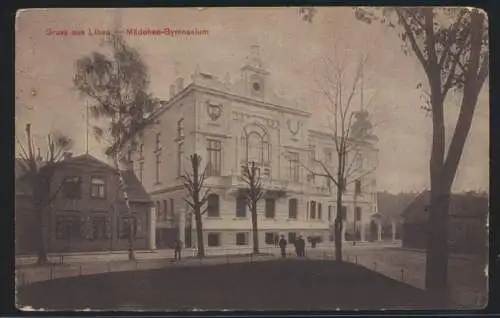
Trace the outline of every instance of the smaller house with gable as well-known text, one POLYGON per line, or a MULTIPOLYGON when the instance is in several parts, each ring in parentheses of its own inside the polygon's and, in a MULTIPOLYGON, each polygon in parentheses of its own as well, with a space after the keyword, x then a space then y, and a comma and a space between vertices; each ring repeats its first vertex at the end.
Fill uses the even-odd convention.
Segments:
MULTIPOLYGON (((486 253, 488 246, 488 235, 487 224, 489 207, 488 202, 488 196, 485 194, 471 192, 459 194, 452 194, 450 200, 450 204, 448 220, 448 238, 449 250, 452 253, 477 254, 486 253)), ((424 191, 417 196, 408 206, 402 214, 404 220, 402 241, 403 247, 422 249, 427 249, 428 225, 430 191, 424 191)))
MULTIPOLYGON (((128 250, 129 235, 134 235, 134 249, 154 249, 154 212, 150 198, 132 170, 124 168, 121 172, 128 190, 129 201, 132 212, 132 218, 129 214, 119 186, 119 174, 115 168, 87 154, 73 157, 67 152, 64 159, 56 164, 55 171, 51 186, 51 193, 57 194, 52 202, 44 211, 42 220, 44 242, 47 253, 62 252, 83 252, 113 250, 128 250)), ((27 178, 22 160, 16 160, 16 207, 15 212, 16 254, 33 254, 37 252, 40 227, 34 214, 31 187, 27 178)))

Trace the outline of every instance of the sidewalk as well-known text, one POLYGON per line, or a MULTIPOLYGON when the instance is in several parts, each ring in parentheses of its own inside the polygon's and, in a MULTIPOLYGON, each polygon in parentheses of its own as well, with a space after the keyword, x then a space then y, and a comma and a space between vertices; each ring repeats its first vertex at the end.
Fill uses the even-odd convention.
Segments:
MULTIPOLYGON (((49 254, 48 258, 51 263, 58 264, 82 264, 107 262, 124 261, 128 261, 128 251, 102 251, 104 252, 80 253, 57 253, 49 254)), ((252 247, 230 246, 225 247, 205 247, 205 256, 232 255, 238 255, 252 253, 252 247)), ((138 260, 157 259, 174 259, 174 249, 158 249, 156 250, 136 250, 135 255, 138 260)), ((16 256, 16 267, 22 267, 36 264, 37 257, 33 255, 16 256)), ((183 258, 196 256, 197 250, 194 248, 187 248, 182 250, 182 256, 183 258)), ((273 253, 277 248, 273 246, 271 247, 266 246, 259 249, 261 253, 273 253)))
POLYGON ((27 284, 61 278, 90 275, 122 271, 129 271, 159 269, 174 266, 203 266, 230 263, 255 262, 275 259, 274 254, 245 255, 242 254, 238 255, 216 255, 203 258, 191 257, 184 258, 180 261, 175 261, 171 259, 160 258, 154 259, 139 259, 136 261, 114 261, 86 263, 56 264, 45 266, 30 266, 18 267, 16 270, 16 286, 18 287, 27 284))

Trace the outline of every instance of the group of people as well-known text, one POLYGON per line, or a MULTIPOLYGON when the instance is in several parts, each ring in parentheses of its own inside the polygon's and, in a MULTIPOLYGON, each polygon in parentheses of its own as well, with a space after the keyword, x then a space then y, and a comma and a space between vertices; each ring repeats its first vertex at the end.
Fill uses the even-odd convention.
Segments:
MULTIPOLYGON (((299 257, 305 257, 305 241, 301 234, 297 239, 295 239, 294 243, 296 255, 299 257)), ((281 235, 281 238, 278 243, 279 247, 280 247, 282 259, 286 257, 286 250, 288 242, 287 241, 284 236, 285 235, 281 235)))

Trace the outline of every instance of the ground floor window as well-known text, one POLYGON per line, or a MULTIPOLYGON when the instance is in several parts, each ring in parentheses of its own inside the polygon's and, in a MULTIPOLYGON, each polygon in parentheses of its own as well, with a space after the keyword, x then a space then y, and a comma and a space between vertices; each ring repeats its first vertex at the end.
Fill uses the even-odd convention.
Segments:
POLYGON ((288 243, 293 244, 295 243, 296 237, 296 233, 294 232, 289 232, 288 235, 288 243))
POLYGON ((131 216, 123 216, 119 218, 118 234, 118 238, 123 239, 127 239, 132 235, 137 238, 139 230, 140 224, 139 220, 134 216, 130 217, 131 216))
POLYGON ((82 230, 83 224, 81 216, 77 215, 57 215, 56 218, 56 227, 55 225, 56 233, 56 239, 61 240, 66 240, 70 241, 81 240, 83 236, 82 230))
POLYGON ((236 245, 248 245, 248 233, 237 233, 236 236, 236 245))
POLYGON ((108 216, 102 215, 94 215, 96 216, 91 216, 90 221, 91 219, 92 230, 90 238, 92 240, 106 240, 110 238, 111 236, 111 223, 108 216))
POLYGON ((268 232, 269 233, 265 233, 265 244, 271 245, 275 244, 275 239, 277 235, 276 233, 272 233, 268 232))
POLYGON ((218 233, 208 233, 208 246, 211 247, 220 246, 220 234, 218 233))

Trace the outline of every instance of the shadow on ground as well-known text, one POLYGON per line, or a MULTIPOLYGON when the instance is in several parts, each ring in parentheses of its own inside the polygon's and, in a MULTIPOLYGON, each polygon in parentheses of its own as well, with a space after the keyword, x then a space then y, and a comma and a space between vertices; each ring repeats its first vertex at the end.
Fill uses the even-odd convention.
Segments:
POLYGON ((224 309, 245 310, 333 310, 337 308, 349 310, 356 309, 420 309, 443 308, 423 291, 396 281, 362 267, 347 263, 338 264, 333 261, 274 260, 256 263, 227 264, 199 267, 174 267, 165 269, 133 272, 121 272, 60 279, 23 286, 18 289, 17 299, 18 307, 28 306, 50 310, 70 310, 90 308, 97 310, 219 310, 224 309))

